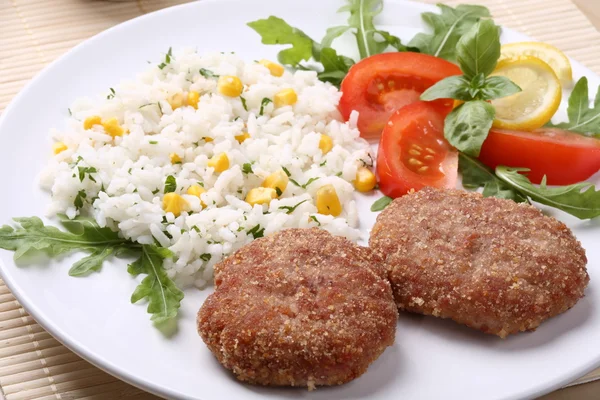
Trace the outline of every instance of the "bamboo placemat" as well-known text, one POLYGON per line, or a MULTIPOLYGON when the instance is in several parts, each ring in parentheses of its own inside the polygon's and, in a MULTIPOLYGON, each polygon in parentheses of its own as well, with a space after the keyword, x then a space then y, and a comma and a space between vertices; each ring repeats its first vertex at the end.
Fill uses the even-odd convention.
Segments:
MULTIPOLYGON (((26 83, 46 65, 80 42, 112 26, 140 15, 187 1, 181 0, 94 1, 89 0, 0 0, 0 112, 26 83)), ((156 397, 143 392, 105 373, 83 360, 63 346, 40 327, 26 312, 12 295, 4 283, 0 279, 0 386, 7 400, 94 399, 156 399, 156 397)), ((452 0, 443 2, 452 5, 460 3, 476 3, 488 6, 498 22, 541 40, 555 45, 596 72, 600 74, 600 34, 570 0, 452 0)), ((600 370, 576 381, 581 383, 600 378, 600 370)), ((422 0, 427 3, 435 3, 439 0, 422 0)))

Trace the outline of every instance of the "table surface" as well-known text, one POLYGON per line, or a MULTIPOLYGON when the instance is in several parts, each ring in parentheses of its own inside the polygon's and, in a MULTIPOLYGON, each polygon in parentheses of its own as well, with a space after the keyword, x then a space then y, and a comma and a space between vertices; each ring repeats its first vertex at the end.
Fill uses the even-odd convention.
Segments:
MULTIPOLYGON (((542 397, 538 400, 593 400, 600 399, 600 380, 595 382, 574 386, 557 391, 542 397)), ((572 0, 590 20, 599 31, 600 29, 600 0, 572 0)), ((5 399, 0 389, 0 400, 5 399)))

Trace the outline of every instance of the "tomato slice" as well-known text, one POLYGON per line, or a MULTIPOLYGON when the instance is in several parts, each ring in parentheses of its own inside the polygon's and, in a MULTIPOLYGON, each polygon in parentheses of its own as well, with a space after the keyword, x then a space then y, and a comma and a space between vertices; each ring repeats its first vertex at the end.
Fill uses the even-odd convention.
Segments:
POLYGON ((412 189, 419 190, 427 186, 431 186, 439 188, 454 188, 457 180, 458 153, 444 138, 443 131, 446 114, 439 111, 437 107, 431 103, 419 101, 401 108, 391 116, 382 133, 378 151, 376 170, 379 180, 380 189, 385 195, 394 198, 404 195, 412 189))
MULTIPOLYGON (((390 116, 397 110, 404 106, 419 101, 420 95, 428 88, 439 81, 449 76, 462 74, 460 69, 455 65, 445 60, 430 55, 408 52, 378 54, 364 59, 353 66, 341 84, 342 96, 339 105, 339 109, 343 117, 348 120, 352 111, 359 111, 358 126, 362 137, 369 138, 378 137, 390 116)), ((451 110, 454 101, 446 99, 441 99, 432 102, 444 112, 451 110)))
POLYGON ((542 128, 531 132, 495 129, 491 130, 481 149, 480 160, 491 168, 501 165, 516 167, 524 167, 532 170, 526 175, 534 183, 540 183, 545 174, 547 178, 547 183, 551 185, 567 185, 586 180, 600 169, 600 140, 588 137, 569 131, 553 128, 542 128))

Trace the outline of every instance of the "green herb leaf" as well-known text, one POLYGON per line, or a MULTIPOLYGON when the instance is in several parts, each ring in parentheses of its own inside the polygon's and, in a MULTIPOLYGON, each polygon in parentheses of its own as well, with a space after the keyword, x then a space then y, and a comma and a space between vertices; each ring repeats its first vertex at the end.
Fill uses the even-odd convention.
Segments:
POLYGON ((465 101, 471 100, 472 98, 469 92, 470 84, 469 80, 462 76, 451 76, 436 83, 421 94, 420 99, 424 101, 432 101, 438 99, 455 99, 465 101))
POLYGON ((208 79, 211 78, 219 78, 219 75, 216 74, 210 70, 204 68, 200 68, 199 73, 204 77, 208 79))
POLYGON ((240 99, 243 107, 245 111, 248 111, 246 99, 242 96, 240 96, 240 99))
POLYGON ((291 44, 292 47, 278 52, 278 60, 283 64, 297 66, 300 62, 309 60, 313 55, 313 46, 316 53, 320 52, 319 46, 308 36, 302 31, 296 28, 292 27, 282 19, 271 15, 269 18, 255 21, 246 24, 261 36, 263 44, 291 44))
POLYGON ((334 40, 338 38, 352 28, 349 26, 336 26, 327 29, 326 34, 321 42, 321 48, 330 48, 334 40))
POLYGON ((380 36, 387 45, 392 47, 396 49, 397 51, 402 52, 406 51, 415 52, 421 51, 416 47, 414 47, 403 45, 400 39, 386 31, 380 30, 376 30, 376 34, 380 36))
POLYGON ((164 62, 158 65, 158 68, 162 70, 163 69, 169 64, 171 63, 171 59, 173 58, 172 53, 172 48, 170 47, 167 53, 166 53, 164 62))
POLYGON ((582 77, 576 84, 573 89, 569 98, 567 112, 569 121, 555 125, 549 124, 550 126, 575 132, 588 136, 595 137, 600 139, 600 87, 597 92, 593 107, 590 106, 588 87, 588 81, 586 77, 582 77))
POLYGON ((259 110, 259 115, 262 116, 264 112, 264 107, 270 103, 272 103, 272 100, 266 97, 262 99, 261 103, 260 112, 259 110))
POLYGON ((470 189, 476 189, 480 187, 484 187, 483 194, 484 197, 495 197, 513 200, 516 202, 528 202, 527 197, 522 194, 518 191, 513 189, 497 177, 493 171, 476 159, 469 156, 463 153, 459 153, 459 171, 461 174, 463 187, 470 189))
POLYGON ((338 12, 350 11, 350 16, 348 20, 348 25, 356 30, 355 33, 359 52, 361 59, 383 52, 388 45, 385 41, 380 42, 375 39, 376 29, 373 20, 375 16, 382 12, 383 6, 382 0, 348 0, 349 4, 341 8, 338 12))
POLYGON ((321 56, 320 60, 323 65, 324 69, 323 71, 318 73, 318 78, 322 81, 329 82, 338 87, 341 83, 341 82, 347 74, 350 68, 355 63, 352 59, 337 54, 336 50, 328 47, 324 47, 321 52, 321 56))
POLYGON ((300 202, 294 206, 280 206, 279 209, 286 210, 286 214, 290 214, 294 212, 298 206, 299 206, 309 200, 307 199, 300 202))
POLYGON ((113 247, 105 246, 107 247, 95 249, 92 254, 80 260, 73 264, 69 271, 69 276, 86 276, 91 272, 100 270, 104 261, 108 258, 114 254, 115 248, 113 247))
POLYGON ((255 226, 250 230, 247 233, 252 235, 254 239, 256 239, 264 236, 264 233, 265 229, 263 228, 261 228, 260 224, 259 224, 255 226))
POLYGON ((79 217, 72 221, 61 215, 61 222, 67 231, 62 231, 53 226, 45 226, 40 218, 35 217, 25 218, 15 218, 16 227, 6 225, 0 228, 0 248, 7 250, 15 251, 14 260, 17 261, 23 257, 42 252, 51 257, 76 251, 96 252, 105 248, 136 247, 135 244, 119 237, 118 233, 106 228, 100 228, 95 221, 87 218, 79 217))
POLYGON ((384 196, 374 202, 370 209, 373 212, 381 211, 387 207, 393 200, 393 198, 386 196, 384 196))
POLYGON ((89 179, 94 182, 96 182, 95 178, 90 174, 95 173, 97 173, 97 169, 94 167, 84 167, 78 166, 78 176, 81 183, 84 179, 86 174, 87 174, 89 179))
POLYGON ((520 87, 507 78, 502 76, 493 76, 486 78, 484 83, 480 90, 480 100, 491 100, 508 96, 515 94, 521 91, 520 87))
POLYGON ((114 89, 112 88, 108 89, 110 90, 110 94, 108 96, 107 94, 107 99, 111 99, 114 98, 116 93, 114 89))
POLYGON ((287 168, 282 166, 283 167, 281 167, 284 172, 285 172, 288 177, 291 177, 291 174, 287 168))
POLYGON ((78 211, 79 210, 84 207, 84 201, 87 197, 87 192, 86 194, 85 190, 79 190, 74 200, 74 205, 78 211))
POLYGON ((242 167, 242 172, 246 174, 248 174, 253 173, 252 164, 250 163, 244 163, 242 167))
POLYGON ((460 151, 475 157, 479 156, 482 145, 488 134, 495 116, 495 110, 492 105, 484 101, 478 100, 467 102, 455 109, 446 117, 444 127, 444 136, 449 143, 460 151))
POLYGON ((212 257, 213 256, 209 253, 205 253, 201 255, 200 258, 201 259, 206 262, 210 261, 212 257))
POLYGON ((282 191, 279 187, 275 187, 276 193, 279 198, 283 193, 282 191))
POLYGON ((455 8, 450 7, 442 4, 438 4, 442 14, 430 12, 423 13, 421 16, 425 23, 432 28, 433 32, 429 34, 423 33, 419 33, 409 42, 408 46, 419 48, 421 52, 443 58, 452 61, 456 59, 456 46, 462 35, 466 33, 481 18, 491 16, 489 11, 486 7, 473 5, 459 5, 455 8))
POLYGON ((458 63, 466 78, 470 79, 480 74, 486 77, 493 72, 500 56, 500 33, 499 29, 492 20, 481 20, 472 26, 472 28, 463 35, 456 46, 456 55, 458 63))
POLYGON ((163 265, 163 259, 172 257, 172 253, 167 249, 158 247, 153 245, 142 245, 142 253, 138 260, 128 266, 128 272, 134 276, 141 274, 147 275, 137 287, 131 297, 131 302, 135 303, 143 299, 147 299, 148 303, 147 312, 152 314, 151 320, 158 324, 163 323, 177 316, 180 303, 184 296, 182 292, 168 276, 163 265))
POLYGON ((499 165, 496 169, 496 175, 510 186, 518 190, 535 201, 558 209, 575 216, 580 219, 589 219, 600 216, 600 193, 591 183, 579 183, 567 186, 551 187, 547 187, 544 178, 539 186, 533 185, 526 176, 520 173, 530 171, 525 168, 512 168, 499 165))
POLYGON ((317 223, 319 227, 320 225, 321 227, 321 224, 319 220, 317 219, 315 215, 310 215, 310 219, 311 219, 317 223))
POLYGON ((170 175, 166 178, 165 182, 164 191, 165 194, 173 192, 175 192, 177 188, 177 184, 176 179, 174 176, 170 175))

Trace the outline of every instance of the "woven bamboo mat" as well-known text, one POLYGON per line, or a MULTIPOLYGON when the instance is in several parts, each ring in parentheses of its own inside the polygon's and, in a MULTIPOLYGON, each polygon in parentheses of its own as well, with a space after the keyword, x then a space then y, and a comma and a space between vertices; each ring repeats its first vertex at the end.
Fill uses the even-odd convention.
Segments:
MULTIPOLYGON (((0 112, 26 83, 46 65, 80 42, 112 26, 140 15, 187 1, 181 0, 94 1, 90 0, 0 0, 0 112)), ((25 311, 0 279, 0 385, 7 400, 94 399, 155 399, 155 397, 130 386, 94 367, 71 352, 41 328, 25 311)), ((596 72, 600 74, 600 34, 570 0, 485 0, 463 1, 452 0, 443 2, 452 5, 462 2, 472 2, 489 6, 498 22, 541 40, 555 45, 596 72)), ((576 382, 581 383, 600 378, 599 371, 576 382)), ((439 0, 423 0, 428 3, 435 3, 439 0)))

